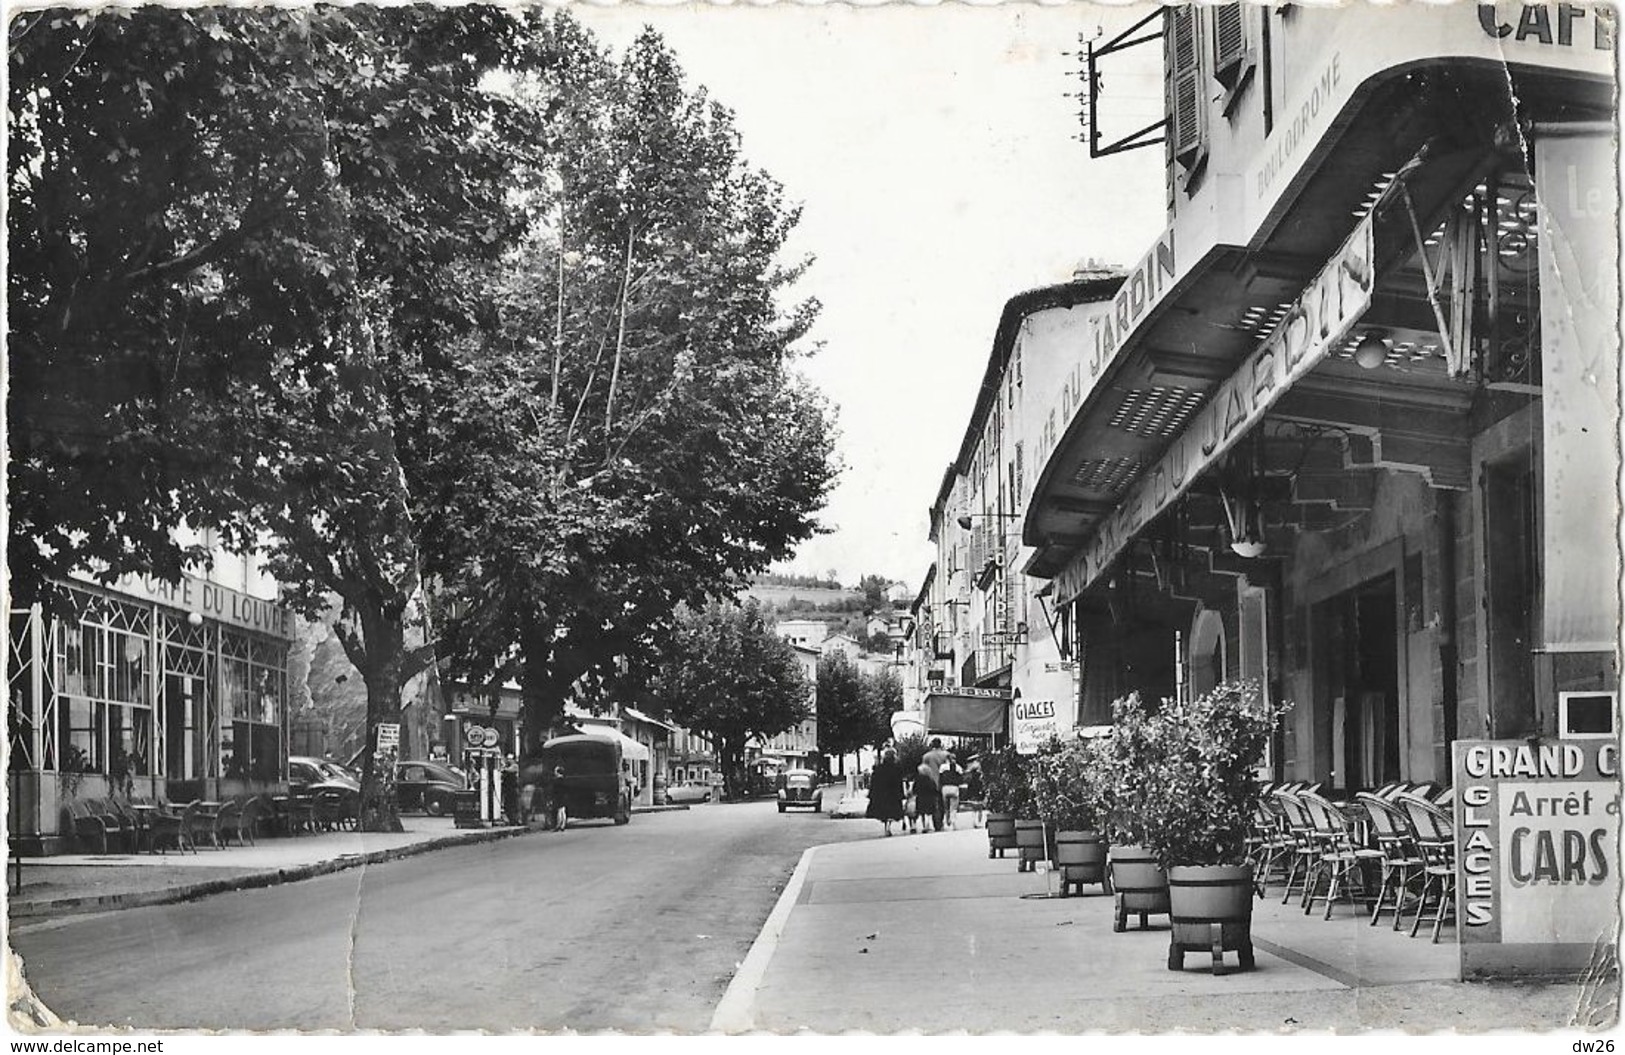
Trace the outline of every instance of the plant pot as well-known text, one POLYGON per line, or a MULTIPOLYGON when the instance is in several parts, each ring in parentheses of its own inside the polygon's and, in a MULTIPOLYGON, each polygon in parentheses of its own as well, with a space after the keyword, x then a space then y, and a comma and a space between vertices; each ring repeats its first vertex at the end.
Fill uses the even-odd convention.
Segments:
POLYGON ((1051 858, 1050 851, 1053 835, 1046 833, 1046 828, 1042 821, 1036 820, 1016 819, 1015 824, 1016 845, 1019 853, 1018 871, 1033 871, 1038 860, 1051 858))
POLYGON ((1006 850, 1016 848, 1015 815, 1008 813, 988 813, 986 827, 989 845, 988 858, 997 856, 1002 859, 1006 850))
POLYGON ((1184 953, 1194 951, 1209 951, 1212 955, 1212 970, 1215 975, 1224 973, 1224 950, 1236 951, 1241 968, 1250 969, 1255 965, 1250 936, 1250 925, 1253 895, 1253 865, 1213 866, 1171 866, 1168 871, 1170 911, 1172 930, 1168 965, 1170 970, 1182 970, 1184 953))
POLYGON ((1169 912, 1168 878, 1154 855, 1144 847, 1131 845, 1112 845, 1109 850, 1111 883, 1116 895, 1116 916, 1113 931, 1121 932, 1126 930, 1128 915, 1138 914, 1141 929, 1148 927, 1148 915, 1169 912))
POLYGON ((1069 896, 1069 888, 1075 887, 1081 896, 1083 884, 1100 884, 1105 894, 1110 895, 1112 891, 1111 882, 1107 874, 1107 843, 1103 833, 1085 830, 1057 831, 1055 838, 1055 861, 1061 875, 1061 897, 1069 896))

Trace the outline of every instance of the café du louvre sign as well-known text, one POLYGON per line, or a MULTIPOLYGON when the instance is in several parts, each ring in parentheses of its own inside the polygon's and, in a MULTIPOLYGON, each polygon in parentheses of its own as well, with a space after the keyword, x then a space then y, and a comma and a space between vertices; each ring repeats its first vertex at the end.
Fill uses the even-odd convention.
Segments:
POLYGON ((1372 221, 1369 213, 1300 296, 1274 331, 1225 382, 1152 468, 1145 472, 1112 513, 1103 519, 1090 541, 1057 576, 1056 596, 1062 604, 1072 601, 1100 576, 1124 545, 1173 502, 1191 482, 1226 453, 1294 383, 1312 370, 1341 342, 1370 305, 1374 284, 1372 221))
MULTIPOLYGON (((173 583, 148 575, 128 573, 117 579, 111 588, 120 593, 138 597, 239 628, 291 640, 295 635, 294 622, 290 609, 274 601, 258 598, 190 574, 183 574, 179 583, 173 583)), ((96 582, 90 575, 76 576, 86 581, 96 582)))

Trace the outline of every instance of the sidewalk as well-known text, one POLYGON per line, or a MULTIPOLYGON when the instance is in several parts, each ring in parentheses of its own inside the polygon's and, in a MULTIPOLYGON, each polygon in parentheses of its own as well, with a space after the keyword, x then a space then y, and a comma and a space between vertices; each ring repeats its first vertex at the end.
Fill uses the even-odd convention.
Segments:
POLYGON ((1241 972, 1230 954, 1225 976, 1213 976, 1210 956, 1188 955, 1183 973, 1167 970, 1167 917, 1153 917, 1150 931, 1112 932, 1112 899, 1087 886, 1088 897, 1043 897, 1059 885, 1053 876, 1018 872, 1013 852, 1003 860, 987 858, 985 830, 959 830, 818 847, 808 850, 721 1003, 711 1026, 721 1032, 769 1031, 972 1032, 1359 1029, 1544 1029, 1572 1027, 1582 996, 1578 983, 1458 983, 1454 934, 1448 928, 1438 944, 1391 929, 1389 918, 1372 928, 1365 913, 1339 904, 1329 922, 1275 896, 1255 902, 1253 930, 1257 969, 1241 972))
POLYGON ((8 914, 12 921, 184 901, 229 890, 272 885, 459 845, 489 841, 527 832, 527 828, 456 829, 451 817, 403 817, 404 833, 323 832, 311 835, 263 837, 251 846, 200 847, 196 853, 76 854, 22 859, 22 889, 8 895, 8 914))

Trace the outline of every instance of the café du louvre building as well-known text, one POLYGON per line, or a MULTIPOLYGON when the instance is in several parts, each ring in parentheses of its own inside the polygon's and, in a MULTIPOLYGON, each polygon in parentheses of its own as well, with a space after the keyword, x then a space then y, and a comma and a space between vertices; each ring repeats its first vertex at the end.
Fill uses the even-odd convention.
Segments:
MULTIPOLYGON (((1399 779, 1450 784, 1452 741, 1557 734, 1560 693, 1616 691, 1620 570, 1616 528, 1619 342, 1613 12, 1565 4, 1267 7, 1244 5, 1168 8, 1139 29, 1165 51, 1167 223, 1078 347, 1081 397, 1035 479, 1020 523, 1028 575, 1049 580, 1050 602, 1071 612, 1079 670, 1078 725, 1109 723, 1111 700, 1134 689, 1155 698, 1202 692, 1224 678, 1257 678, 1272 697, 1294 701, 1271 750, 1271 775, 1357 789, 1399 779)), ((1090 100, 1095 127, 1112 120, 1109 92, 1090 100)))
POLYGON ((220 799, 286 788, 284 769, 288 738, 288 659, 295 633, 295 617, 276 599, 276 585, 248 559, 215 548, 212 567, 175 584, 133 573, 105 586, 86 576, 60 584, 73 609, 53 615, 37 607, 10 610, 7 660, 9 752, 7 827, 12 846, 25 855, 73 851, 72 827, 64 818, 70 800, 106 797, 113 791, 182 802, 198 798, 220 799))

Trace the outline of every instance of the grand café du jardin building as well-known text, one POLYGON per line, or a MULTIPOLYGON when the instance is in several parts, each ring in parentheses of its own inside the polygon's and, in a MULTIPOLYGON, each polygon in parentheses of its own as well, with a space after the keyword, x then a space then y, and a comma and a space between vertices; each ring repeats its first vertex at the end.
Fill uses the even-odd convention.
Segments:
MULTIPOLYGON (((1455 787, 1464 976, 1583 968, 1599 945, 1618 940, 1618 654, 1620 645, 1619 254, 1615 10, 1586 4, 1254 6, 1169 7, 1110 45, 1160 42, 1165 57, 1165 122, 1160 126, 1168 221, 1072 350, 1068 388, 1082 394, 1055 441, 1034 450, 1021 541, 1031 549, 1025 570, 1076 626, 1077 724, 1110 723, 1110 701, 1129 692, 1159 700, 1204 691, 1222 679, 1255 678, 1272 698, 1293 702, 1269 751, 1268 776, 1321 784, 1337 793, 1376 788, 1397 780, 1455 787), (1536 816, 1527 803, 1562 799, 1564 817, 1536 816)), ((1112 119, 1109 88, 1090 99, 1092 127, 1112 119)))
POLYGON ((10 611, 7 661, 9 758, 7 827, 13 848, 22 854, 52 854, 75 849, 65 812, 70 799, 104 798, 114 791, 178 802, 226 798, 284 789, 288 730, 288 658, 296 627, 291 611, 274 601, 275 588, 242 558, 223 557, 205 576, 186 574, 178 584, 133 574, 103 586, 86 577, 59 584, 70 602, 53 615, 37 607, 10 611))

